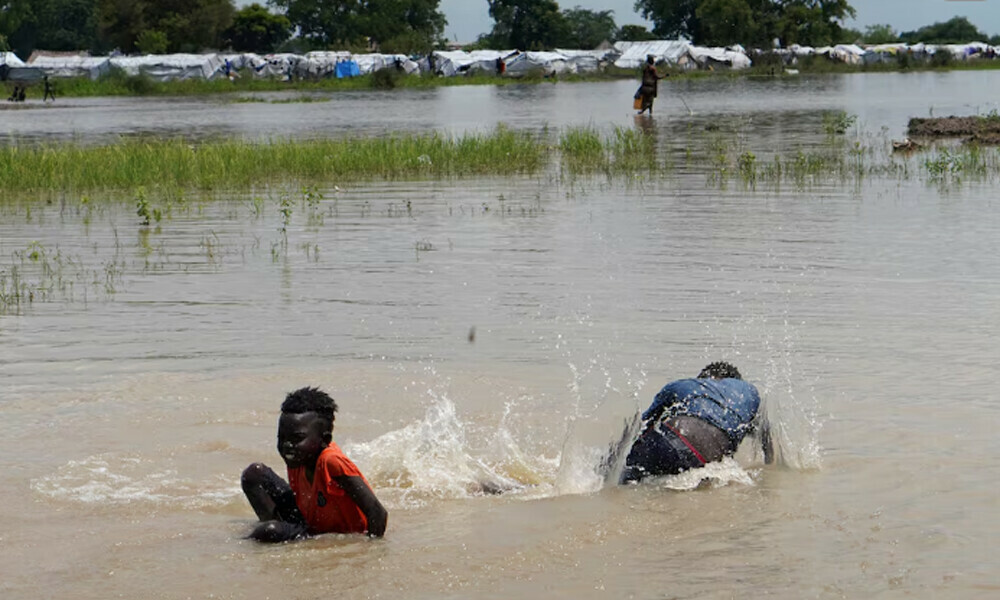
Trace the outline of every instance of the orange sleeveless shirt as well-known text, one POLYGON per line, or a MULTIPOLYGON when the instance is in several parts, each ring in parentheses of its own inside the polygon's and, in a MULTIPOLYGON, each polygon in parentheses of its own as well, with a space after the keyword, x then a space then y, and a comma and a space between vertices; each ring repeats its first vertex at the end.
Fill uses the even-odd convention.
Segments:
POLYGON ((288 470, 288 481, 295 495, 297 505, 305 518, 310 534, 328 533, 364 533, 368 526, 365 515, 351 497, 340 487, 335 478, 343 476, 358 476, 369 485, 358 468, 341 450, 335 443, 331 442, 321 453, 318 459, 312 484, 307 480, 305 466, 288 470))

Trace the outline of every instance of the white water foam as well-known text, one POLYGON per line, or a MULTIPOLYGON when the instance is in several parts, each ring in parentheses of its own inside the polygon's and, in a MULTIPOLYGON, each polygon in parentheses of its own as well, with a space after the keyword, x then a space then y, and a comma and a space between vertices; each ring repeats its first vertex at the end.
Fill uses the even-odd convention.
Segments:
POLYGON ((519 493, 542 484, 550 478, 558 462, 524 453, 502 422, 495 431, 489 432, 481 450, 473 450, 467 438, 469 427, 458 418, 454 402, 441 396, 427 411, 423 419, 397 430, 389 432, 369 442, 345 445, 345 452, 361 465, 369 480, 375 482, 380 494, 391 498, 390 503, 407 507, 419 507, 434 499, 454 499, 500 492, 519 493))
POLYGON ((55 500, 93 504, 120 505, 140 503, 181 503, 185 506, 195 508, 223 505, 241 493, 238 480, 217 476, 207 481, 198 481, 179 475, 175 468, 151 470, 152 460, 129 456, 123 457, 110 454, 101 454, 77 461, 70 461, 50 475, 31 481, 31 488, 41 495, 55 500))

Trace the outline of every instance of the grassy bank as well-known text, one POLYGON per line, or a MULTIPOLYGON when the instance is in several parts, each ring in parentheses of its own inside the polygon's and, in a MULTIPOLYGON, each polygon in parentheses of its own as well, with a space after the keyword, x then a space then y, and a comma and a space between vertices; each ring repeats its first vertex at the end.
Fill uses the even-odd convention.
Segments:
POLYGON ((37 147, 8 146, 0 149, 0 193, 106 190, 131 190, 141 186, 156 189, 240 189, 259 184, 282 182, 358 181, 380 179, 494 176, 536 173, 561 159, 571 171, 585 173, 656 168, 655 150, 649 137, 630 129, 617 129, 607 137, 587 128, 568 130, 557 143, 543 135, 514 131, 501 127, 489 133, 448 137, 440 134, 396 135, 387 137, 308 140, 278 140, 261 143, 238 140, 220 140, 194 144, 179 140, 128 141, 102 146, 86 146, 68 143, 37 147))

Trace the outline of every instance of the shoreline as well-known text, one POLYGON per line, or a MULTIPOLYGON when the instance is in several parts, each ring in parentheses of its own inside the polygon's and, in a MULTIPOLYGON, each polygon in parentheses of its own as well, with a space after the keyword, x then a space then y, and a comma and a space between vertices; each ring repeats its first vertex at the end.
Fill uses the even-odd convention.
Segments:
MULTIPOLYGON (((348 78, 301 79, 289 81, 276 78, 197 79, 160 81, 142 75, 130 76, 118 71, 94 80, 87 78, 53 79, 56 97, 145 97, 232 94, 259 92, 327 92, 405 89, 426 89, 442 87, 486 85, 501 86, 639 80, 639 71, 611 67, 595 73, 552 75, 532 74, 516 77, 481 74, 448 77, 425 75, 388 74, 384 71, 348 78)), ((820 58, 803 60, 794 65, 758 64, 745 69, 689 70, 674 68, 660 68, 660 73, 666 73, 674 80, 714 78, 771 78, 868 73, 909 73, 1000 70, 1000 60, 942 65, 911 63, 905 66, 891 63, 851 65, 820 58)), ((14 83, 7 81, 4 86, 8 93, 14 83)), ((40 91, 37 85, 27 88, 34 92, 40 91)), ((10 107, 24 106, 11 101, 10 107)), ((28 101, 39 100, 32 97, 28 101)))

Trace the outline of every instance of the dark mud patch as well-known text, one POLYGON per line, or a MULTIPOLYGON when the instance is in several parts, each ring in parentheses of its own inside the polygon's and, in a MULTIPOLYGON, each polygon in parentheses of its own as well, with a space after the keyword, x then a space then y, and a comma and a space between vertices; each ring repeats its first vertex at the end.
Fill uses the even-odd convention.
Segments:
POLYGON ((992 116, 987 117, 975 116, 970 117, 912 118, 908 124, 908 135, 913 137, 932 138, 940 138, 951 137, 964 138, 969 142, 985 144, 1000 144, 1000 117, 992 116))

